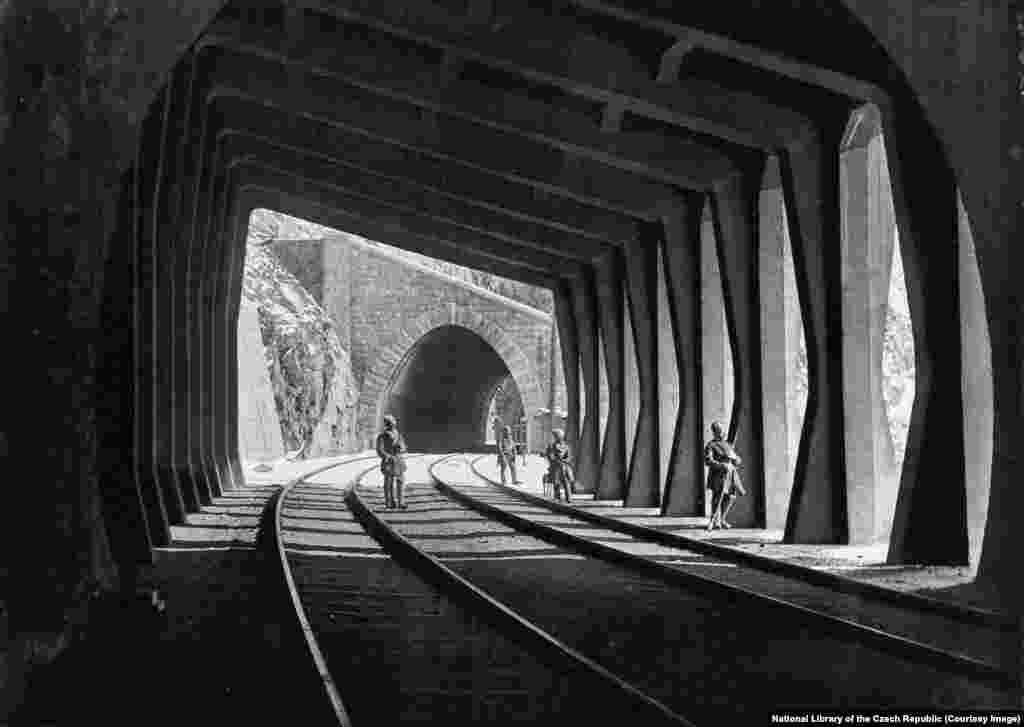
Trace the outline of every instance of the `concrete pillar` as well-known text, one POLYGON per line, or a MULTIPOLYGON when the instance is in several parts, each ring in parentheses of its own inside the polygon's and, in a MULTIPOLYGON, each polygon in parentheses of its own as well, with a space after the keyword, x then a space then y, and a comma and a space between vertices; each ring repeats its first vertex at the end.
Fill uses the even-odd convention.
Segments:
MULTIPOLYGON (((787 306, 787 259, 789 255, 788 234, 782 189, 780 185, 762 189, 759 196, 759 261, 762 339, 761 350, 763 365, 763 413, 766 529, 784 530, 793 482, 793 465, 790 446, 790 381, 795 352, 789 344, 787 306)), ((777 159, 771 158, 768 165, 778 165, 777 159)), ((795 436, 798 444, 799 430, 795 436)))
POLYGON ((659 249, 661 241, 661 231, 651 228, 645 237, 632 243, 626 256, 626 278, 636 377, 637 416, 632 446, 625 505, 635 507, 657 507, 660 503, 659 461, 657 306, 659 249))
MULTIPOLYGON (((701 218, 704 202, 703 196, 694 195, 676 203, 675 209, 666 212, 663 218, 665 271, 668 285, 668 302, 671 309, 672 339, 678 371, 678 404, 663 511, 667 515, 704 515, 703 419, 702 355, 702 302, 701 218)), ((709 374, 721 374, 721 367, 709 374)))
POLYGON ((623 357, 623 400, 625 432, 625 466, 627 474, 627 491, 631 464, 640 406, 636 348, 630 312, 628 285, 624 285, 621 303, 622 311, 623 333, 622 349, 623 357))
POLYGON ((887 313, 895 229, 889 180, 881 131, 877 121, 858 115, 851 121, 853 133, 848 139, 840 156, 841 176, 844 398, 846 439, 848 538, 850 544, 864 544, 888 536, 899 476, 894 463, 894 453, 885 410, 882 365, 885 324, 887 313))
POLYGON ((792 497, 786 524, 785 543, 845 543, 847 537, 845 453, 842 374, 842 303, 838 155, 839 132, 837 123, 834 128, 786 147, 781 154, 782 181, 788 207, 794 268, 804 323, 808 362, 808 397, 800 444, 794 469, 792 497))
MULTIPOLYGON (((600 451, 603 452, 610 407, 609 401, 608 370, 605 354, 605 344, 603 334, 599 327, 598 336, 598 392, 599 396, 598 409, 599 414, 598 418, 600 451)), ((595 282, 595 309, 596 307, 596 280, 595 282)))
POLYGON ((189 504, 177 480, 173 465, 173 423, 169 415, 172 388, 169 349, 173 321, 169 304, 173 278, 167 274, 172 265, 172 252, 177 240, 172 232, 167 207, 169 199, 167 174, 173 155, 169 127, 176 118, 172 111, 176 101, 172 83, 168 82, 161 94, 162 102, 158 160, 155 167, 149 208, 142 229, 144 234, 148 234, 149 254, 153 270, 142 313, 151 324, 153 330, 147 334, 150 356, 147 365, 150 370, 148 380, 152 390, 150 401, 152 424, 152 470, 163 496, 168 519, 171 524, 183 523, 189 504))
POLYGON ((662 233, 657 252, 657 284, 656 299, 657 305, 656 324, 658 376, 657 380, 658 422, 658 477, 659 501, 664 505, 668 485, 680 396, 679 366, 676 355, 676 343, 673 331, 672 315, 665 257, 665 239, 662 233))
POLYGON ((576 462, 577 487, 582 492, 595 492, 600 470, 599 407, 598 374, 599 346, 593 274, 586 268, 581 274, 568 279, 572 300, 572 306, 578 338, 580 376, 583 386, 583 413, 576 462))
POLYGON ((895 210, 914 334, 916 366, 915 398, 887 560, 893 563, 968 564, 964 471, 963 407, 959 294, 957 282, 959 264, 956 186, 941 144, 927 124, 915 122, 914 110, 896 108, 882 112, 895 210))
POLYGON ((620 499, 624 497, 626 484, 623 343, 622 300, 623 292, 621 252, 613 250, 595 266, 598 310, 607 376, 608 402, 608 412, 602 450, 600 475, 597 491, 597 499, 620 499))
POLYGON ((722 280, 719 268, 718 246, 710 202, 703 209, 700 231, 701 348, 702 411, 703 417, 701 437, 705 439, 710 438, 710 424, 716 421, 721 422, 725 430, 729 429, 734 397, 733 374, 733 358, 727 330, 722 280))
MULTIPOLYGON (((133 326, 133 266, 111 254, 108 259, 104 276, 104 292, 101 318, 104 332, 97 371, 97 431, 99 454, 100 489, 107 535, 112 555, 119 567, 122 582, 131 581, 139 570, 152 565, 152 544, 147 512, 135 474, 135 460, 133 448, 133 423, 136 419, 133 342, 136 330, 133 326)), ((135 247, 134 169, 124 173, 118 206, 116 227, 112 237, 112 249, 124 251, 135 247)))
POLYGON ((726 317, 733 356, 734 374, 734 399, 728 437, 743 459, 742 474, 747 496, 737 500, 731 515, 732 523, 739 527, 764 527, 763 425, 761 407, 760 317, 757 267, 758 232, 758 194, 761 184, 761 168, 747 170, 737 177, 719 182, 714 186, 712 195, 719 261, 726 317))
POLYGON ((196 434, 189 404, 190 392, 190 373, 197 344, 197 330, 193 322, 194 285, 199 266, 195 261, 197 242, 195 231, 195 182, 198 174, 199 148, 201 124, 194 123, 199 117, 199 85, 196 75, 196 62, 193 56, 190 68, 185 107, 182 113, 183 121, 175 132, 179 142, 179 158, 176 185, 177 253, 173 275, 173 326, 176 339, 168 354, 174 359, 172 365, 172 391, 176 438, 173 456, 178 478, 183 490, 191 491, 199 504, 210 504, 210 490, 201 470, 196 468, 192 455, 196 434))
POLYGON ((206 505, 218 494, 216 484, 207 465, 205 424, 202 413, 204 370, 203 355, 206 346, 204 310, 208 267, 207 259, 209 238, 205 233, 205 217, 209 196, 204 193, 209 183, 210 148, 212 141, 208 132, 208 118, 202 107, 203 88, 195 78, 191 92, 185 173, 183 183, 188 184, 184 198, 188 227, 188 256, 185 273, 186 291, 183 314, 184 328, 187 334, 182 343, 185 358, 183 390, 185 411, 188 422, 188 467, 201 500, 206 505))
POLYGON ((966 503, 966 512, 970 565, 976 572, 979 563, 989 509, 993 446, 994 411, 991 346, 983 292, 970 222, 959 194, 957 198, 959 241, 959 268, 960 322, 962 333, 963 378, 966 503))
POLYGON ((571 292, 567 283, 562 283, 553 290, 556 322, 558 329, 562 366, 567 404, 566 435, 570 450, 575 460, 579 460, 579 423, 578 419, 579 403, 579 339, 573 314, 571 292))
POLYGON ((135 338, 135 410, 136 414, 134 438, 136 474, 146 509, 152 543, 158 547, 170 542, 170 524, 181 521, 184 512, 176 508, 176 497, 162 487, 155 470, 154 444, 155 440, 153 366, 155 328, 153 318, 153 307, 155 279, 159 274, 154 257, 154 248, 152 220, 164 96, 158 95, 143 122, 136 166, 136 237, 133 293, 135 338))
POLYGON ((217 383, 214 374, 214 338, 214 304, 221 249, 220 241, 214 233, 214 212, 217 208, 221 193, 222 180, 216 172, 220 164, 220 144, 214 143, 212 139, 207 139, 207 153, 200 191, 200 210, 198 234, 203 245, 203 260, 199 273, 201 298, 196 314, 201 340, 198 353, 198 363, 200 370, 195 393, 198 416, 201 423, 200 433, 202 466, 210 485, 211 496, 220 497, 226 489, 215 463, 214 402, 217 383))
POLYGON ((230 357, 231 351, 230 340, 235 338, 235 329, 228 326, 234 241, 227 232, 226 221, 230 207, 232 194, 231 174, 221 165, 215 192, 211 233, 217 239, 218 255, 212 270, 216 283, 213 294, 211 314, 212 348, 212 386, 209 394, 211 401, 211 420, 214 460, 223 488, 230 491, 243 484, 235 481, 229 437, 229 430, 234 418, 229 412, 229 402, 231 398, 231 388, 237 386, 236 376, 232 376, 232 370, 237 373, 237 365, 230 357))
POLYGON ((180 131, 186 127, 191 65, 186 62, 175 67, 167 89, 168 104, 163 125, 163 155, 160 167, 160 198, 156 213, 157 217, 159 270, 155 300, 157 312, 155 364, 157 368, 158 408, 156 417, 158 452, 158 469, 160 477, 175 483, 187 512, 197 512, 201 502, 193 480, 188 474, 187 457, 188 422, 179 410, 176 388, 181 384, 178 368, 182 363, 178 355, 184 331, 181 327, 177 301, 181 294, 182 281, 179 272, 187 258, 181 205, 183 161, 181 147, 185 137, 180 131))
POLYGON ((229 184, 230 194, 225 205, 225 222, 222 232, 229 247, 228 273, 226 278, 227 288, 225 307, 225 326, 223 338, 225 345, 224 365, 226 382, 224 392, 226 396, 223 425, 225 429, 226 452, 233 488, 245 486, 244 472, 241 462, 238 436, 239 394, 238 341, 237 332, 244 270, 246 225, 237 218, 237 182, 233 172, 229 184))

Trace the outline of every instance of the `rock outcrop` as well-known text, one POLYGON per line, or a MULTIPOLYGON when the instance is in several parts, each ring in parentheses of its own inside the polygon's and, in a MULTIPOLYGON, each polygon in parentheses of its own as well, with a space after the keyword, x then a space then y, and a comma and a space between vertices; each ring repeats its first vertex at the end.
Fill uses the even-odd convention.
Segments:
POLYGON ((243 289, 244 298, 257 306, 267 365, 280 421, 285 449, 300 457, 319 457, 355 451, 354 426, 358 392, 352 376, 349 353, 342 348, 339 337, 328 315, 292 274, 283 267, 270 250, 259 246, 248 246, 243 289))

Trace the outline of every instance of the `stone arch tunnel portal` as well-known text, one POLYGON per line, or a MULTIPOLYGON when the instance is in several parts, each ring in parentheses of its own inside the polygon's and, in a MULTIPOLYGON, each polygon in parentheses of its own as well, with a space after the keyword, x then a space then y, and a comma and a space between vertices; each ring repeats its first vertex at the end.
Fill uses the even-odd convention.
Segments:
POLYGON ((484 447, 487 436, 487 414, 497 387, 511 375, 508 365, 493 347, 476 332, 458 325, 443 325, 429 331, 416 341, 396 367, 382 398, 382 414, 391 414, 396 417, 411 451, 436 452, 479 450, 484 447))

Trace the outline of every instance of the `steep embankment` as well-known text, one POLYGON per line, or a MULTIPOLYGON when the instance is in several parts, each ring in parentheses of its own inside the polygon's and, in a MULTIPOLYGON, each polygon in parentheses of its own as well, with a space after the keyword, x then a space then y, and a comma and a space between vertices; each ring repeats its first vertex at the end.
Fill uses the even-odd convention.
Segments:
POLYGON ((324 456, 352 451, 357 447, 353 439, 356 403, 359 395, 352 377, 349 354, 343 348, 329 316, 314 299, 265 247, 248 246, 242 296, 258 308, 261 332, 271 383, 280 420, 285 449, 291 452, 301 450, 304 457, 324 456))

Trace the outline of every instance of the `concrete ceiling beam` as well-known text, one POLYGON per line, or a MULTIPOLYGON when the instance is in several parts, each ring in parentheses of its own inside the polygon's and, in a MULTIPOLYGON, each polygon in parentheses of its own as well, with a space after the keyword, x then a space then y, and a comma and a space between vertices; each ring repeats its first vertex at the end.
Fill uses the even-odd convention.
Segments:
MULTIPOLYGON (((679 126, 664 133, 623 131, 620 124, 611 134, 596 116, 577 109, 581 105, 600 110, 602 104, 575 101, 576 108, 568 108, 568 97, 561 103, 550 103, 538 98, 539 90, 514 92, 458 76, 465 61, 450 52, 443 52, 436 64, 403 54, 401 47, 389 48, 380 43, 346 39, 344 55, 335 51, 337 40, 324 32, 322 38, 312 38, 298 50, 290 49, 278 34, 245 27, 221 25, 201 41, 201 48, 208 52, 215 47, 225 52, 216 62, 217 73, 231 79, 248 78, 274 72, 266 65, 271 63, 302 67, 315 75, 502 132, 522 136, 567 153, 582 156, 668 184, 683 185, 695 176, 694 167, 710 177, 727 177, 737 172, 728 153, 706 141, 695 141, 692 132, 679 126), (245 60, 236 60, 230 55, 245 56, 245 60), (383 55, 387 57, 387 63, 378 62, 383 55)), ((779 140, 776 133, 763 130, 758 148, 775 148, 779 140)), ((629 107, 624 99, 615 99, 603 105, 615 109, 620 120, 629 107)))
POLYGON ((436 222, 503 241, 510 246, 535 250, 558 257, 589 261, 606 252, 610 245, 572 238, 534 225, 520 224, 463 202, 451 199, 392 180, 380 178, 361 170, 345 166, 337 159, 319 152, 305 139, 258 136, 245 129, 228 128, 219 133, 218 138, 228 142, 226 158, 230 160, 256 156, 262 161, 283 169, 296 169, 305 174, 331 180, 334 186, 348 190, 353 194, 423 216, 436 222))
POLYGON ((217 86, 206 96, 209 103, 229 98, 245 100, 257 106, 269 106, 358 133, 376 140, 482 171, 618 214, 650 220, 656 218, 658 201, 673 196, 673 187, 653 183, 636 175, 608 168, 587 160, 546 153, 530 142, 498 137, 486 130, 459 127, 435 118, 425 118, 413 108, 394 105, 371 96, 320 97, 308 88, 284 88, 262 79, 253 79, 248 88, 241 89, 231 86, 217 86))
MULTIPOLYGON (((769 136, 776 147, 786 139, 802 138, 813 128, 808 118, 756 94, 724 88, 710 81, 686 79, 671 87, 657 81, 656 74, 635 61, 626 48, 586 33, 584 28, 535 11, 517 8, 498 26, 467 26, 464 17, 450 13, 437 4, 411 12, 403 0, 379 0, 370 5, 352 0, 319 0, 308 5, 313 11, 347 22, 366 25, 384 33, 442 50, 603 104, 617 100, 633 113, 748 146, 763 147, 769 136)), ((665 50, 677 43, 679 33, 665 35, 665 50)))
POLYGON ((447 241, 448 244, 478 251, 490 258, 531 269, 538 273, 557 274, 563 265, 572 265, 573 261, 548 253, 518 247, 500 239, 467 230, 429 218, 413 210, 381 202, 332 183, 330 177, 320 177, 313 171, 296 171, 292 168, 277 167, 256 157, 232 160, 228 168, 237 169, 242 181, 265 186, 270 183, 279 188, 289 188, 293 194, 319 200, 329 200, 335 206, 361 218, 387 224, 427 238, 447 241))
POLYGON ((389 224, 362 218, 330 203, 293 194, 286 190, 246 183, 239 186, 237 198, 237 212, 244 225, 252 209, 265 208, 287 214, 338 230, 387 244, 463 266, 477 269, 529 284, 550 288, 559 283, 560 278, 554 275, 536 272, 517 264, 513 264, 439 240, 415 234, 389 224))

